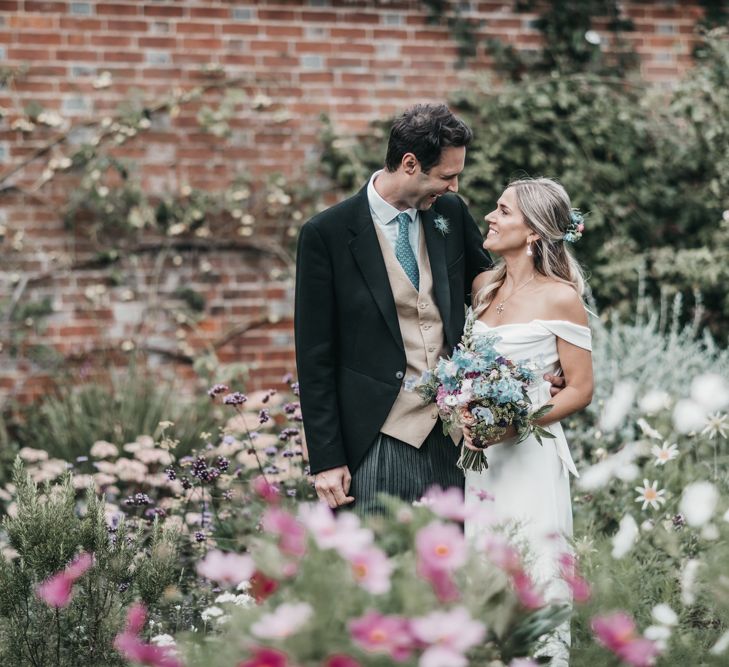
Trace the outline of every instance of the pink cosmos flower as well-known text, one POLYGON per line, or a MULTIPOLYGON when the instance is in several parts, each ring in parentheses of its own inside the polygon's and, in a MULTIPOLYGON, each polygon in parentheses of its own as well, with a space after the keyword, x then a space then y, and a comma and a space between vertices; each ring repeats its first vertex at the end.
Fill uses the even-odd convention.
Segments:
POLYGON ((524 570, 519 570, 511 575, 512 580, 516 594, 523 606, 529 609, 536 609, 545 605, 545 600, 536 588, 532 579, 524 570))
POLYGON ((371 611, 359 618, 349 621, 349 629, 353 642, 365 651, 388 654, 394 661, 401 662, 407 660, 414 647, 414 641, 409 631, 409 623, 404 617, 391 615, 387 616, 375 611, 371 611))
POLYGON ((471 513, 464 503, 464 495, 462 490, 457 487, 451 487, 445 490, 437 486, 430 488, 424 496, 423 500, 434 514, 442 518, 460 522, 464 522, 471 513))
POLYGON ((236 667, 288 667, 288 657, 285 653, 269 648, 263 647, 256 649, 252 656, 248 660, 238 663, 236 667))
POLYGON ((311 503, 300 506, 298 517, 312 535, 319 549, 336 549, 343 557, 360 552, 373 543, 374 537, 372 531, 361 526, 360 520, 355 514, 348 512, 335 515, 325 503, 311 503))
POLYGON ((440 602, 444 603, 453 602, 460 599, 460 592, 448 570, 440 569, 419 561, 416 566, 417 574, 427 580, 431 585, 440 602))
POLYGON ((268 504, 275 504, 279 503, 281 499, 280 492, 278 487, 268 482, 263 475, 259 475, 251 481, 251 487, 256 494, 268 504))
POLYGON ((474 646, 483 641, 486 631, 484 624, 473 619, 465 607, 459 606, 447 611, 435 611, 426 616, 412 619, 410 626, 412 635, 424 644, 433 647, 445 648, 459 655, 464 653, 474 646))
POLYGON ((306 551, 306 532, 303 525, 291 514, 284 510, 274 507, 269 507, 264 513, 262 519, 262 526, 265 531, 279 537, 279 549, 285 554, 298 557, 302 556, 306 551))
POLYGON ((255 623, 251 627, 251 634, 264 639, 283 639, 297 632, 306 624, 313 614, 313 608, 307 603, 282 603, 273 612, 264 615, 255 623))
POLYGON ((53 575, 39 585, 36 590, 38 597, 51 607, 58 608, 66 607, 70 603, 73 596, 73 584, 92 567, 94 561, 92 553, 83 552, 76 557, 67 565, 65 569, 53 575))
POLYGON ((390 577, 393 566, 385 553, 377 547, 371 546, 358 553, 347 556, 352 568, 355 579, 360 586, 372 594, 380 594, 388 592, 391 586, 390 577))
POLYGON ((176 658, 167 648, 148 644, 141 641, 138 636, 146 621, 146 607, 141 603, 136 603, 129 608, 127 615, 125 630, 114 638, 114 647, 126 660, 151 667, 183 667, 183 663, 176 658))
POLYGON ((597 616, 592 619, 592 628, 599 642, 623 661, 635 667, 648 667, 654 664, 655 659, 659 652, 656 643, 637 635, 634 621, 628 614, 619 611, 605 616, 597 616))
POLYGON ((360 663, 352 657, 345 654, 336 654, 326 659, 323 667, 361 667, 360 663))
POLYGON ((427 570, 435 569, 452 571, 462 566, 467 561, 467 549, 465 539, 460 529, 455 525, 435 521, 422 528, 416 536, 416 546, 418 559, 427 570))
POLYGON ((74 581, 65 571, 61 571, 40 584, 37 588, 37 593, 38 597, 51 607, 58 608, 66 607, 71 601, 73 594, 73 585, 74 581))
POLYGON ((223 585, 230 585, 234 586, 250 579, 255 571, 255 565, 253 560, 250 556, 233 553, 227 553, 217 550, 211 550, 197 565, 197 573, 206 579, 217 582, 223 585))
POLYGON ((562 577, 571 589, 574 600, 578 602, 585 602, 590 598, 591 592, 591 588, 588 582, 580 576, 577 566, 576 558, 571 553, 563 553, 560 557, 559 561, 562 567, 562 577))

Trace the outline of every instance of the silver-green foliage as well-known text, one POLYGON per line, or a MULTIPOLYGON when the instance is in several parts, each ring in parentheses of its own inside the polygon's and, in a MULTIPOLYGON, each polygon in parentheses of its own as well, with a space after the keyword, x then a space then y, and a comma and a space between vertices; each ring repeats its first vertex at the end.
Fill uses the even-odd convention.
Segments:
POLYGON ((18 554, 13 557, 0 553, 0 662, 3 666, 56 665, 67 667, 82 665, 124 665, 112 646, 113 638, 123 625, 125 607, 139 597, 151 606, 158 603, 163 593, 179 576, 176 535, 155 523, 150 531, 134 528, 122 520, 111 532, 107 525, 104 502, 91 492, 87 493, 84 514, 78 515, 72 477, 67 474, 60 484, 39 489, 17 460, 13 477, 16 490, 16 512, 4 518, 2 528, 8 544, 18 554), (38 598, 36 591, 38 584, 65 567, 80 552, 93 553, 94 565, 75 585, 73 598, 68 606, 57 611, 38 598))

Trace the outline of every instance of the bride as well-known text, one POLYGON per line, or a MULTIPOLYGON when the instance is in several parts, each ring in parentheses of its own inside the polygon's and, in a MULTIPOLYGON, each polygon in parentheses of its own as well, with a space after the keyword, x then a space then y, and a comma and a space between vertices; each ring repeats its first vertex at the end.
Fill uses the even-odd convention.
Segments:
MULTIPOLYGON (((528 553, 528 570, 549 601, 570 602, 569 590, 560 577, 559 556, 570 552, 572 525, 569 473, 578 476, 559 421, 590 404, 592 394, 591 336, 582 299, 584 281, 578 264, 565 246, 582 236, 582 215, 572 209, 570 199, 563 187, 549 178, 513 180, 498 200, 496 209, 485 217, 490 226, 483 247, 503 259, 495 269, 479 274, 473 282, 474 333, 497 333, 497 351, 513 360, 530 361, 536 368, 536 377, 545 376, 528 391, 535 408, 549 402, 553 408, 538 422, 556 437, 539 444, 533 436, 517 444, 513 428, 499 440, 487 442, 488 470, 466 473, 466 499, 470 504, 491 498, 497 521, 507 523, 515 530, 515 536, 528 553), (565 388, 551 397, 549 376, 564 374, 565 388)), ((552 634, 540 653, 552 657, 551 665, 568 665, 569 625, 552 634)), ((468 538, 476 540, 481 529, 467 521, 465 528, 468 538)), ((466 428, 465 447, 476 449, 466 428)))

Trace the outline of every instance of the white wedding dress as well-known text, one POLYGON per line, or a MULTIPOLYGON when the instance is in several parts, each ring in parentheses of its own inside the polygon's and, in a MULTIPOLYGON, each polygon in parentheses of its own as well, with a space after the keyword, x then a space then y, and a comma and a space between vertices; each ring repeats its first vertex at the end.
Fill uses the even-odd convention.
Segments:
MULTIPOLYGON (((555 423, 546 427, 556 439, 543 438, 541 446, 533 436, 518 444, 515 439, 505 441, 487 449, 488 469, 482 472, 467 471, 465 484, 466 504, 486 502, 492 507, 495 521, 506 524, 521 547, 526 549, 527 569, 547 600, 557 602, 571 602, 569 589, 561 577, 560 554, 571 553, 572 521, 569 474, 578 476, 561 424, 555 423)), ((557 374, 561 372, 557 344, 558 337, 585 350, 591 350, 591 332, 587 327, 560 320, 535 320, 525 323, 490 326, 476 319, 472 335, 495 334, 501 339, 494 345, 499 353, 512 360, 530 363, 535 375, 535 382, 528 392, 535 409, 550 400, 550 383, 543 379, 544 373, 557 374)), ((551 636, 542 653, 553 656, 552 665, 568 665, 569 629, 568 625, 551 636)), ((486 527, 466 520, 465 535, 471 540, 477 540, 486 527)))

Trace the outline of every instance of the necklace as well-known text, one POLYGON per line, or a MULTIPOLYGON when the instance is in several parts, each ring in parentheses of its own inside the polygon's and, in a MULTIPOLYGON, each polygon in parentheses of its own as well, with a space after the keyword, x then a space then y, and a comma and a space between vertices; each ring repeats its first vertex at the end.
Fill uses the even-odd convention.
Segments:
POLYGON ((533 273, 532 276, 514 290, 496 306, 496 311, 500 316, 503 312, 504 308, 504 304, 517 292, 527 285, 530 281, 534 279, 536 274, 533 273))

